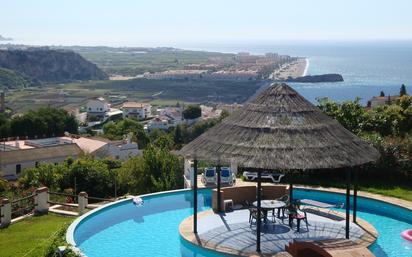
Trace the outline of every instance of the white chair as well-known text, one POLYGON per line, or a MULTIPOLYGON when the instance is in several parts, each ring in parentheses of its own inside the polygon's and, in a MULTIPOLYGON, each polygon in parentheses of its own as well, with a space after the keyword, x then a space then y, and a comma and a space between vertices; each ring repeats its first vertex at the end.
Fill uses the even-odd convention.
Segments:
POLYGON ((234 181, 234 176, 229 167, 222 167, 221 170, 220 174, 221 178, 221 182, 222 184, 233 185, 234 181))
POLYGON ((216 169, 213 167, 208 167, 210 168, 205 168, 203 173, 202 174, 201 180, 203 184, 207 186, 209 184, 216 184, 216 169))

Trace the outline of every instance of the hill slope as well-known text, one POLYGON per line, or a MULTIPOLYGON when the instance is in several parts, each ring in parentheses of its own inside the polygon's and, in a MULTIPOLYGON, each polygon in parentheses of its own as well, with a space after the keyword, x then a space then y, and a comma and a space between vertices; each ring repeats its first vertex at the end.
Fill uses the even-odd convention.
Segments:
POLYGON ((66 82, 80 80, 97 80, 108 79, 107 75, 94 64, 86 60, 78 54, 71 51, 56 50, 52 50, 45 48, 33 48, 26 50, 0 50, 0 67, 20 72, 21 73, 34 81, 45 82, 66 82))
POLYGON ((27 87, 31 85, 31 82, 22 76, 22 75, 15 71, 7 69, 1 68, 0 69, 0 90, 5 89, 14 89, 23 88, 27 87))

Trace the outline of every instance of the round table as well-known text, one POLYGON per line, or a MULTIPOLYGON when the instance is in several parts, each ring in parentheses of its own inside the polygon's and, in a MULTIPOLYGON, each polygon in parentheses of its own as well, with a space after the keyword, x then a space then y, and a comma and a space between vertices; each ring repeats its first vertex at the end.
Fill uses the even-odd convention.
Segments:
MULTIPOLYGON (((265 220, 267 220, 267 213, 268 211, 278 209, 278 218, 280 218, 280 208, 282 208, 286 206, 285 202, 280 201, 276 200, 261 200, 261 208, 264 212, 265 216, 265 220)), ((254 203, 253 201, 253 206, 257 207, 257 201, 255 201, 254 203)))

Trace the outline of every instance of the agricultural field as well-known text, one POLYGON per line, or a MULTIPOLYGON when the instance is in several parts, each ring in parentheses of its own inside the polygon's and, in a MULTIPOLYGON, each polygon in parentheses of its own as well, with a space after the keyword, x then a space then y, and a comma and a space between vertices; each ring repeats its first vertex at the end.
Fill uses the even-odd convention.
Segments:
POLYGON ((113 106, 123 103, 121 99, 127 99, 130 101, 140 101, 149 102, 156 106, 174 105, 178 102, 183 103, 202 103, 206 104, 215 103, 242 103, 255 93, 258 88, 268 82, 263 82, 249 81, 245 82, 231 81, 211 81, 157 80, 135 79, 134 80, 112 81, 93 81, 63 84, 51 84, 40 87, 33 87, 20 90, 10 91, 6 94, 6 104, 16 112, 22 112, 31 109, 35 109, 41 106, 50 106, 70 109, 84 106, 89 98, 102 96, 113 102, 113 106))
POLYGON ((148 72, 157 72, 169 70, 183 69, 186 65, 193 64, 203 64, 208 62, 210 58, 222 58, 230 61, 236 55, 215 52, 195 51, 183 50, 171 48, 146 48, 142 47, 134 48, 91 47, 79 47, 63 47, 66 49, 72 50, 78 53, 88 60, 94 63, 105 72, 110 75, 116 74, 126 76, 134 76, 148 72))

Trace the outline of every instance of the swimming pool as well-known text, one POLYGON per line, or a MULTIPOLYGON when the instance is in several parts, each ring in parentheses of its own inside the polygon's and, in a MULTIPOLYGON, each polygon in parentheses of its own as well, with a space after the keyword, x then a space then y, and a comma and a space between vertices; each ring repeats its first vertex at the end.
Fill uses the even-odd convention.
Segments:
MULTIPOLYGON (((192 203, 193 193, 187 190, 148 196, 144 196, 144 205, 139 207, 134 206, 130 200, 126 200, 96 211, 75 223, 68 230, 69 241, 73 240, 79 249, 88 257, 115 256, 166 256, 174 257, 178 256, 189 257, 217 257, 223 255, 196 247, 180 238, 178 228, 181 221, 192 214, 192 203)), ((378 257, 412 257, 412 243, 408 242, 401 238, 400 234, 403 230, 412 228, 412 211, 393 205, 370 199, 358 197, 358 216, 366 220, 376 228, 380 235, 375 244, 370 247, 371 251, 378 257)), ((316 191, 312 190, 294 189, 294 198, 308 198, 330 203, 345 202, 345 196, 340 194, 316 191)), ((210 209, 211 203, 211 189, 199 190, 199 211, 210 209)))

